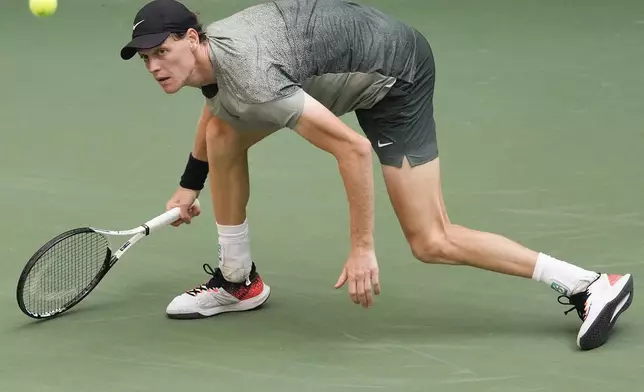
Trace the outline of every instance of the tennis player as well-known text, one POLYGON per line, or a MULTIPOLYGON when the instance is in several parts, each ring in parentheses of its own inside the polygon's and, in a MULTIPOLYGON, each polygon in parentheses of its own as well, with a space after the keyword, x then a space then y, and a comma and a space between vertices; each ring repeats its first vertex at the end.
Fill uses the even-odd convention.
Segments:
POLYGON ((173 94, 185 86, 199 88, 205 100, 194 143, 177 190, 166 205, 183 209, 180 223, 188 223, 201 211, 189 208, 202 189, 208 176, 219 241, 218 268, 203 267, 213 277, 206 283, 175 297, 165 310, 170 318, 208 317, 225 312, 250 310, 263 305, 270 295, 270 287, 262 281, 251 256, 248 218, 245 212, 249 197, 248 149, 278 129, 289 128, 336 159, 349 206, 351 250, 334 287, 348 286, 350 300, 367 308, 380 292, 379 270, 374 247, 374 194, 372 152, 378 157, 391 202, 414 257, 423 262, 464 265, 541 282, 559 292, 558 302, 571 305, 583 321, 576 340, 580 349, 592 349, 604 344, 619 315, 628 308, 632 300, 633 276, 595 272, 528 248, 499 235, 470 229, 449 221, 443 200, 433 104, 435 73, 433 53, 425 37, 417 30, 373 8, 343 0, 281 0, 255 5, 202 28, 197 16, 176 0, 155 0, 142 7, 133 20, 131 41, 120 50, 123 60, 139 55, 151 75, 166 94, 173 94), (365 137, 351 129, 337 117, 354 111, 365 137))

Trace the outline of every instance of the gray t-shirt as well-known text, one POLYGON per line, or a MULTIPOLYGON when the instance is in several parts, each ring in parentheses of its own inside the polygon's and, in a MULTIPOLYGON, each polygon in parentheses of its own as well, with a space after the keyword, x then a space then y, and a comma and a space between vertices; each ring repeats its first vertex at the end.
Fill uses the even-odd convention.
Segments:
POLYGON ((249 7, 229 17, 210 24, 206 29, 217 81, 217 95, 208 99, 212 112, 239 130, 275 130, 286 127, 293 129, 302 112, 305 91, 338 116, 359 109, 369 108, 382 99, 397 80, 412 82, 414 75, 416 30, 371 7, 344 0, 278 0, 249 7))

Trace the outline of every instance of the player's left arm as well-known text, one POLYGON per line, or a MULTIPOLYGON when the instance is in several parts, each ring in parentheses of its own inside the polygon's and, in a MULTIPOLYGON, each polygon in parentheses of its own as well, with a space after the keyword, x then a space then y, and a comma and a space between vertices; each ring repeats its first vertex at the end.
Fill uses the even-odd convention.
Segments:
POLYGON ((333 155, 338 163, 339 170, 343 180, 349 204, 351 241, 353 249, 373 250, 374 204, 374 189, 372 167, 372 148, 368 139, 353 130, 345 124, 334 114, 308 94, 304 94, 303 108, 298 120, 293 129, 304 138, 317 147, 333 155))

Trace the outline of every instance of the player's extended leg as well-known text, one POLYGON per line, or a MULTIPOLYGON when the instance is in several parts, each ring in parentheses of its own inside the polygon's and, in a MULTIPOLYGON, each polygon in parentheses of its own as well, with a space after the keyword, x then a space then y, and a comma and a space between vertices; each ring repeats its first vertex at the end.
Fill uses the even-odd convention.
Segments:
POLYGON ((528 278, 543 282, 563 295, 558 298, 567 297, 583 321, 576 343, 583 349, 595 348, 605 342, 619 314, 629 307, 632 297, 633 280, 630 275, 609 275, 587 270, 527 248, 500 235, 470 229, 450 222, 443 200, 433 108, 435 77, 435 65, 431 47, 423 35, 416 33, 415 75, 413 81, 397 80, 385 97, 370 109, 355 111, 365 135, 370 139, 382 165, 386 185, 392 204, 415 257, 424 262, 471 266, 500 273, 528 278))
POLYGON ((383 165, 383 173, 390 198, 405 235, 416 258, 425 262, 452 264, 466 264, 491 271, 528 278, 533 275, 538 253, 501 236, 469 229, 450 222, 443 200, 439 169, 439 158, 412 170, 405 159, 402 169, 383 165))
POLYGON ((383 165, 383 173, 390 199, 415 258, 427 263, 462 264, 500 273, 534 279, 545 283, 569 299, 583 321, 576 343, 583 349, 596 348, 606 341, 611 329, 618 317, 628 306, 632 300, 633 281, 630 275, 617 275, 599 274, 534 251, 500 235, 471 229, 450 222, 442 197, 439 158, 412 168, 406 159, 401 167, 383 165))
POLYGON ((219 250, 219 266, 213 270, 209 264, 204 264, 204 270, 213 277, 208 282, 178 296, 168 305, 166 312, 170 318, 197 318, 208 317, 225 312, 250 310, 261 306, 270 296, 270 287, 265 284, 257 272, 251 257, 249 232, 246 211, 250 193, 248 159, 248 149, 273 132, 250 132, 238 133, 223 122, 215 118, 209 124, 207 130, 207 144, 209 168, 209 182, 214 213, 218 232, 219 250))

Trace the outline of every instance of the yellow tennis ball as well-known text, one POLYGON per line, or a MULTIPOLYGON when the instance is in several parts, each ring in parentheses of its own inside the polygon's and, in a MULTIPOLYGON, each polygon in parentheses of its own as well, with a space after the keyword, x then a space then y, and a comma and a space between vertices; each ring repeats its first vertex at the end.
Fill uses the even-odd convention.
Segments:
POLYGON ((54 14, 57 8, 57 0, 29 0, 29 7, 32 13, 37 16, 41 17, 50 16, 54 14))

